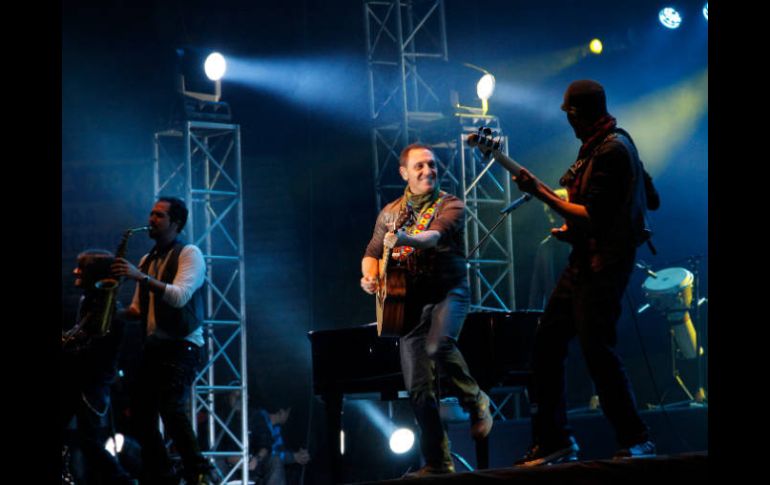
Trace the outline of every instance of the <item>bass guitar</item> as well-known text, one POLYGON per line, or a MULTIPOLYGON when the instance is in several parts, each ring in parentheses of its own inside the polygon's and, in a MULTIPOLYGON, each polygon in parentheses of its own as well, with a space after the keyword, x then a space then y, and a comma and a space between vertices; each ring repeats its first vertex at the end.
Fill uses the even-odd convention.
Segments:
MULTIPOLYGON (((523 167, 503 152, 501 150, 502 145, 500 136, 489 127, 481 126, 477 133, 468 134, 467 141, 469 146, 478 148, 485 158, 492 158, 510 173, 514 176, 518 178, 523 167)), ((571 243, 575 242, 575 237, 565 223, 561 228, 552 230, 552 235, 560 240, 571 243)), ((556 198, 562 198, 545 184, 541 183, 540 187, 556 198)))

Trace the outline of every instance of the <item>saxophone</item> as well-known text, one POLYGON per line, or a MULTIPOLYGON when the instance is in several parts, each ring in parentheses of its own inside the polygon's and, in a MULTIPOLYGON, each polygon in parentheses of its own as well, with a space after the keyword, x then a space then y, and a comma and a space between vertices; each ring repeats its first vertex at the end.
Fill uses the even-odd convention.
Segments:
MULTIPOLYGON (((118 290, 122 280, 112 277, 106 277, 95 282, 94 287, 98 293, 93 314, 88 315, 80 320, 76 325, 62 335, 62 349, 77 350, 88 346, 91 338, 104 336, 109 333, 116 306, 118 290)), ((134 233, 149 230, 149 225, 126 230, 123 234, 114 258, 124 258, 126 252, 128 240, 134 233)))
MULTIPOLYGON (((109 277, 96 281, 95 288, 103 293, 101 294, 98 308, 100 310, 97 314, 95 319, 89 324, 89 334, 96 337, 100 337, 109 333, 116 306, 116 299, 121 280, 113 277, 109 277)), ((127 248, 128 240, 134 233, 149 230, 150 226, 142 226, 126 230, 123 234, 120 242, 115 254, 115 258, 124 258, 127 248)))

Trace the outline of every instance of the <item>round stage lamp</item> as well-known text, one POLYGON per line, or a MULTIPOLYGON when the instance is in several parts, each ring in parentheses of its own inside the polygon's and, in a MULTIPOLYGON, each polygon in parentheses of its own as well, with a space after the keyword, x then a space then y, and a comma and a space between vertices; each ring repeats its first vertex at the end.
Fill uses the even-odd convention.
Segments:
POLYGON ((389 442, 391 451, 396 454, 402 454, 408 452, 414 444, 415 438, 414 434, 410 429, 404 428, 399 428, 391 434, 389 442))
POLYGON ((124 437, 121 433, 117 433, 114 438, 111 435, 105 444, 105 448, 112 456, 116 456, 116 454, 121 452, 124 444, 124 437))
POLYGON ((598 55, 602 53, 603 49, 603 44, 597 37, 590 42, 589 46, 589 50, 594 54, 598 55))
POLYGON ((492 95, 494 91, 495 85, 495 79, 493 75, 489 73, 485 73, 477 83, 477 94, 480 99, 485 101, 489 99, 492 95))
POLYGON ((666 7, 659 12, 659 19, 662 24, 666 27, 670 29, 676 29, 681 25, 682 19, 681 15, 675 9, 670 7, 666 7))
POLYGON ((208 78, 213 81, 220 80, 224 75, 226 71, 226 62, 224 57, 220 53, 214 52, 207 57, 204 66, 205 72, 208 78))

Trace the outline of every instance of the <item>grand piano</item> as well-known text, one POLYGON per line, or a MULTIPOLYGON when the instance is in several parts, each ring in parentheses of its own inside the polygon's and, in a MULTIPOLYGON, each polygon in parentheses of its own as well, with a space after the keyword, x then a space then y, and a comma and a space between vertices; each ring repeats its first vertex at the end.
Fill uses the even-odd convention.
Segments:
MULTIPOLYGON (((382 400, 393 400, 404 387, 400 366, 398 339, 378 337, 375 323, 348 328, 312 331, 307 334, 312 348, 313 382, 314 393, 324 400, 327 426, 327 449, 331 454, 333 479, 337 484, 341 476, 340 436, 342 404, 344 394, 379 393, 382 400)), ((468 314, 457 343, 473 376, 485 392, 489 393, 494 387, 526 384, 536 325, 542 312, 529 310, 513 312, 476 312, 468 314)), ((488 439, 476 443, 477 468, 488 468, 488 439)))

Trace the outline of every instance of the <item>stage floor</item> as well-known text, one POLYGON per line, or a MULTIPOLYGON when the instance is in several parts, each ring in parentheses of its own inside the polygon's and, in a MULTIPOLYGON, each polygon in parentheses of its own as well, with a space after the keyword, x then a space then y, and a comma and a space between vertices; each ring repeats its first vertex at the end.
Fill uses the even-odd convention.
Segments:
MULTIPOLYGON (((458 473, 448 476, 421 479, 421 483, 436 483, 455 482, 474 483, 487 480, 522 483, 578 483, 582 484, 607 483, 653 483, 657 480, 667 483, 672 476, 687 476, 689 481, 706 475, 708 442, 708 410, 706 406, 692 407, 688 406, 678 407, 672 406, 665 409, 646 410, 639 412, 649 427, 652 440, 656 443, 658 456, 654 458, 616 461, 610 459, 617 450, 613 431, 605 417, 599 412, 570 413, 569 420, 581 450, 580 462, 532 469, 513 469, 512 463, 524 454, 531 441, 530 418, 497 420, 489 437, 489 469, 471 472, 455 457, 455 465, 458 473)), ((343 482, 376 483, 371 480, 396 479, 411 467, 416 468, 417 456, 411 463, 395 462, 388 467, 364 466, 347 456, 343 482)), ((466 422, 449 424, 448 431, 452 451, 460 456, 475 470, 476 466, 475 445, 469 434, 469 426, 466 422)))
POLYGON ((705 452, 628 460, 605 460, 583 461, 566 464, 524 469, 518 468, 501 468, 414 479, 401 479, 367 483, 388 483, 441 484, 510 483, 519 485, 538 484, 571 484, 590 485, 641 484, 670 483, 681 480, 691 483, 708 483, 708 454, 705 452))
MULTIPOLYGON (((685 453, 708 451, 708 407, 667 407, 664 411, 658 409, 641 411, 640 415, 650 429, 651 439, 655 442, 658 455, 675 455, 685 453)), ((609 423, 600 411, 588 413, 574 413, 567 416, 581 450, 579 455, 581 460, 599 460, 611 458, 617 449, 614 433, 609 423)), ((496 420, 489 438, 489 468, 503 468, 508 467, 525 453, 531 441, 531 431, 529 418, 503 421, 496 420)), ((467 423, 458 423, 449 425, 449 434, 452 450, 465 458, 474 469, 476 468, 475 447, 470 437, 467 423)))

